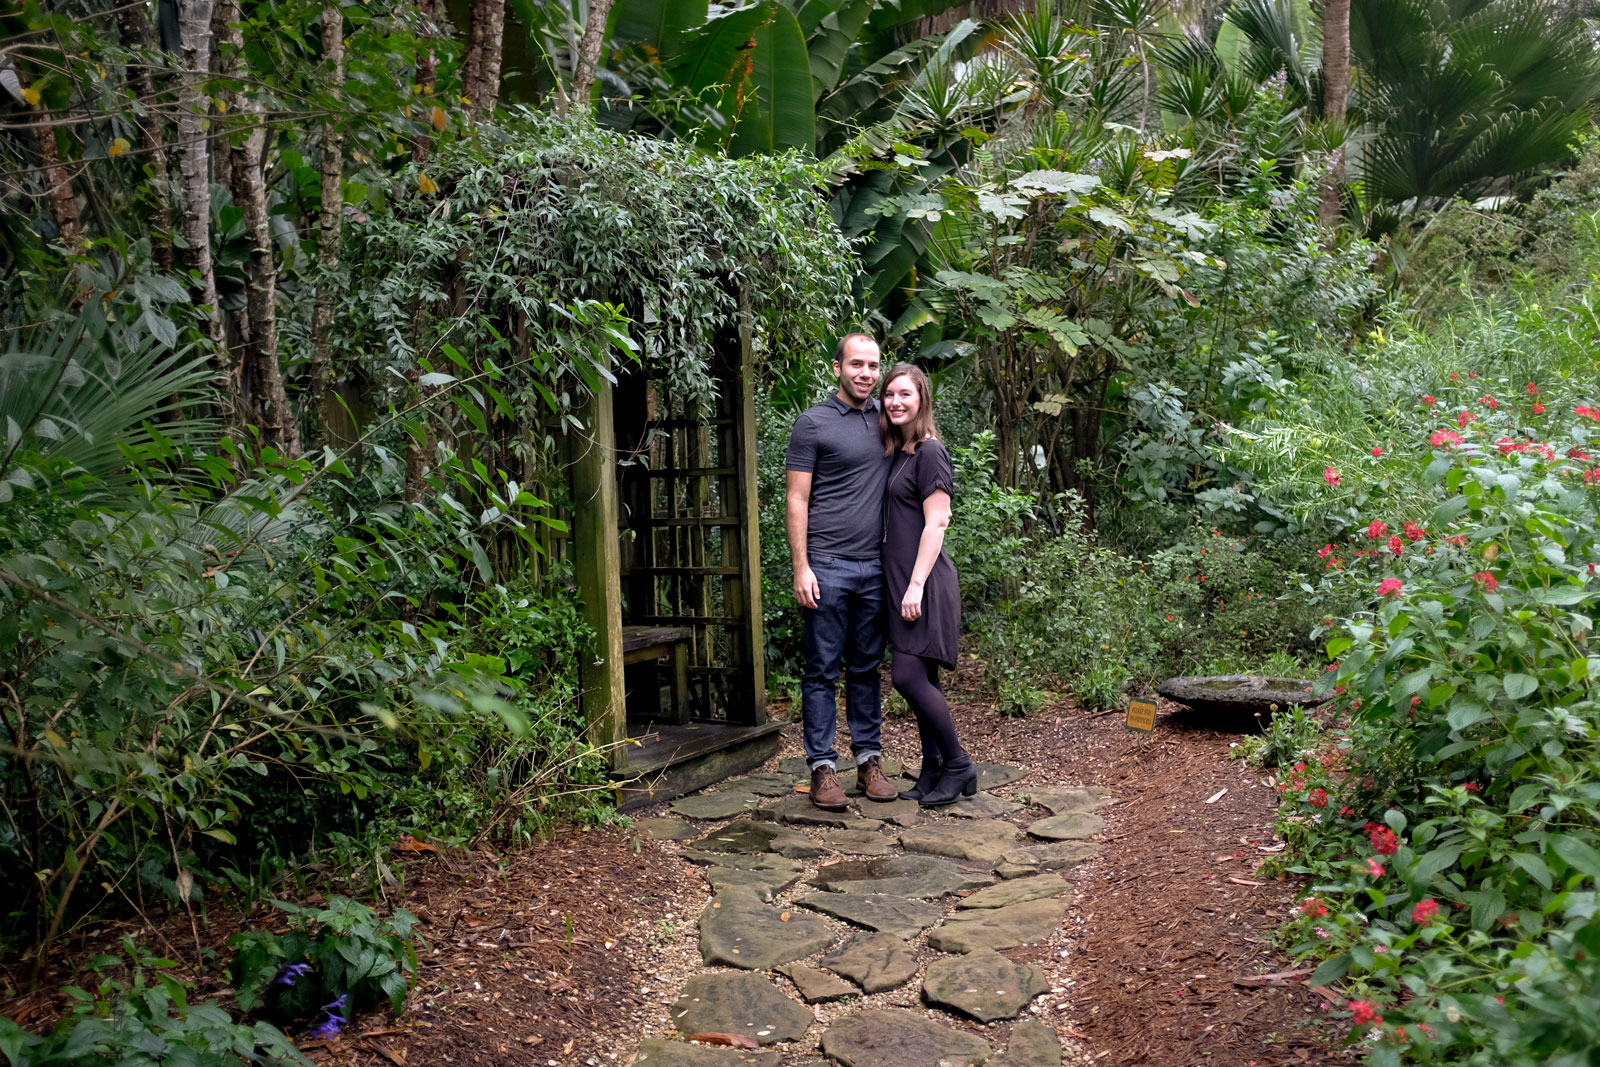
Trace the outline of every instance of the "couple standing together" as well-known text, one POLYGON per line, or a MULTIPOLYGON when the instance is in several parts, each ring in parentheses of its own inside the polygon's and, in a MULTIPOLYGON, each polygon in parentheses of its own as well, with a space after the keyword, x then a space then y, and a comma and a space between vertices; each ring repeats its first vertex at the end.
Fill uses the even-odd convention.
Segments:
POLYGON ((843 810, 848 801, 836 774, 836 685, 842 667, 846 677, 846 718, 857 769, 857 790, 872 800, 914 799, 925 807, 943 806, 976 791, 977 770, 959 742, 939 679, 939 669, 956 667, 960 612, 957 574, 942 545, 951 514, 953 475, 949 455, 935 429, 929 380, 917 366, 902 362, 883 374, 879 347, 871 335, 856 333, 839 339, 832 367, 838 390, 797 417, 786 455, 786 527, 793 560, 795 594, 803 609, 804 674, 801 687, 804 739, 813 805, 826 810, 843 810), (892 682, 915 714, 921 742, 921 770, 913 788, 899 793, 881 769, 882 706, 879 670, 886 642, 893 648, 892 682))

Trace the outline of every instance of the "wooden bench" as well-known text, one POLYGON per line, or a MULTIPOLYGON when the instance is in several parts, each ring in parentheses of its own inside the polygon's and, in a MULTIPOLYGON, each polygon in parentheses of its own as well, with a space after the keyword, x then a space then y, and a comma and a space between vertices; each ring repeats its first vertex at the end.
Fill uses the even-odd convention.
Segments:
MULTIPOLYGON (((693 637, 693 628, 677 626, 624 626, 622 630, 623 666, 645 663, 653 663, 665 658, 671 661, 673 704, 671 716, 660 715, 653 720, 682 724, 689 723, 690 709, 687 664, 690 643, 693 637)), ((660 713, 659 696, 655 696, 656 711, 660 713)))

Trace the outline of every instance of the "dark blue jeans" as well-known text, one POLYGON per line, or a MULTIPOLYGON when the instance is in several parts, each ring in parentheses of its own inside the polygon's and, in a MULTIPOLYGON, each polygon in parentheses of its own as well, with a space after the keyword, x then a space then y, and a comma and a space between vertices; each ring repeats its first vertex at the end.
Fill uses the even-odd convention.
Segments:
POLYGON ((879 670, 886 642, 886 589, 880 561, 820 556, 809 560, 820 590, 817 609, 802 609, 805 668, 801 686, 804 745, 809 764, 838 759, 834 744, 837 721, 836 687, 842 665, 846 675, 846 717, 853 755, 881 752, 882 707, 879 670))

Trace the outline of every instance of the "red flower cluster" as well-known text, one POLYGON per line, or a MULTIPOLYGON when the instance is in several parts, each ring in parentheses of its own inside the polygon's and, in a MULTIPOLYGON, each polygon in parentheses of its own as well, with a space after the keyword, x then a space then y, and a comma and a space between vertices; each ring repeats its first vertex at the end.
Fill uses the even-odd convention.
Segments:
POLYGON ((1403 532, 1406 540, 1413 542, 1419 541, 1426 535, 1427 531, 1419 524, 1413 521, 1408 521, 1404 523, 1403 532))
POLYGON ((1582 417, 1588 418, 1600 423, 1600 407, 1593 407, 1586 405, 1579 405, 1574 407, 1574 413, 1582 417))
POLYGON ((1498 403, 1495 398, 1488 396, 1480 397, 1479 402, 1484 405, 1489 407, 1491 411, 1497 411, 1498 407, 1498 403))
POLYGON ((1319 808, 1324 807, 1328 804, 1329 797, 1327 793, 1324 789, 1319 788, 1312 791, 1308 797, 1308 801, 1311 805, 1319 808))
POLYGON ((1430 444, 1436 448, 1442 447, 1448 448, 1463 444, 1463 438, 1458 434, 1447 429, 1439 429, 1430 438, 1430 444))
POLYGON ((1535 383, 1531 382, 1528 382, 1525 387, 1527 393, 1531 396, 1538 394, 1538 389, 1535 383))
POLYGON ((1329 557, 1334 553, 1335 549, 1331 544, 1327 544, 1317 552, 1319 558, 1327 559, 1329 557))
POLYGON ((1421 397, 1421 403, 1425 406, 1433 406, 1437 404, 1436 399, 1430 395, 1425 395, 1421 397))
POLYGON ((1401 537, 1397 535, 1390 535, 1388 542, 1388 548, 1392 555, 1401 556, 1403 549, 1403 543, 1401 537))
POLYGON ((1365 1026, 1379 1021, 1380 1013, 1376 1005, 1369 1002, 1358 1000, 1350 1000, 1348 1006, 1352 1012, 1352 1021, 1357 1025, 1365 1026))
POLYGON ((1535 414, 1541 415, 1545 413, 1545 405, 1541 402, 1535 402, 1532 406, 1532 412, 1535 414))
POLYGON ((1330 486, 1335 487, 1339 487, 1341 477, 1338 471, 1334 467, 1330 466, 1324 470, 1324 480, 1330 486))
POLYGON ((1300 909, 1301 914, 1311 918, 1320 918, 1329 914, 1329 910, 1319 901, 1314 898, 1306 898, 1300 909))
POLYGON ((1583 478, 1585 485, 1600 485, 1600 468, 1596 468, 1584 472, 1583 478))
POLYGON ((1382 580, 1378 587, 1378 592, 1380 596, 1398 595, 1402 592, 1402 581, 1398 578, 1390 577, 1382 580))
POLYGON ((1412 921, 1420 926, 1428 926, 1440 910, 1440 904, 1435 900, 1429 898, 1421 901, 1415 906, 1411 915, 1412 921))
POLYGON ((1371 450, 1371 454, 1375 457, 1380 457, 1383 453, 1383 449, 1380 447, 1373 447, 1371 450))
POLYGON ((1487 593, 1494 592, 1498 589, 1498 580, 1492 572, 1485 570, 1477 572, 1473 575, 1473 579, 1477 583, 1481 590, 1487 593))
POLYGON ((1386 872, 1384 867, 1374 859, 1369 857, 1366 861, 1369 874, 1373 877, 1382 877, 1386 872))
POLYGON ((1387 525, 1379 520, 1373 520, 1367 529, 1367 535, 1369 539, 1376 540, 1386 535, 1388 531, 1387 525))
POLYGON ((1373 850, 1381 855, 1393 855, 1398 851, 1399 843, 1394 832, 1390 828, 1370 821, 1363 829, 1367 834, 1373 850))
POLYGON ((1525 443, 1514 442, 1510 438, 1504 437, 1497 441, 1497 448, 1502 455, 1508 455, 1513 453, 1522 451, 1529 446, 1525 443))

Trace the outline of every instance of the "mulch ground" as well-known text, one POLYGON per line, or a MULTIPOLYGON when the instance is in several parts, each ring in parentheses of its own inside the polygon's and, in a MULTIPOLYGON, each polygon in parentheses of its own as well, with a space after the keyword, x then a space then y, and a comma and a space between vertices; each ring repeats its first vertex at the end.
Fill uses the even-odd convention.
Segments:
MULTIPOLYGON (((963 740, 978 758, 1047 770, 1049 780, 1101 785, 1117 794, 1100 854, 1069 877, 1076 883, 1064 998, 1044 1019, 1060 1031, 1069 1062, 1184 1067, 1191 1064, 1270 1065, 1352 1062, 1340 1027, 1322 1022, 1327 1008, 1298 975, 1256 984, 1249 979, 1296 969, 1272 944, 1273 932, 1293 907, 1294 882, 1255 877, 1258 865, 1273 853, 1274 792, 1228 751, 1240 735, 1211 728, 1164 704, 1154 735, 1128 732, 1120 715, 1091 715, 1066 703, 1018 720, 1001 718, 958 682, 951 689, 963 740)), ((626 1063, 649 1014, 647 994, 662 981, 663 934, 692 924, 705 897, 700 874, 669 851, 626 829, 566 831, 546 846, 501 858, 488 853, 407 856, 403 905, 422 918, 421 978, 400 1021, 379 1012, 356 1020, 342 1038, 302 1046, 318 1062, 350 1066, 443 1064, 497 1067, 626 1063)), ((194 957, 190 920, 181 913, 151 927, 111 924, 77 940, 53 960, 49 988, 0 1000, 0 1012, 41 1031, 60 1015, 76 967, 129 932, 166 953, 194 957)), ((227 960, 226 937, 237 929, 276 921, 262 908, 249 916, 213 906, 201 942, 220 953, 199 980, 205 993, 228 999, 216 975, 227 960)), ((885 751, 914 757, 917 737, 910 718, 890 718, 885 725, 885 751)), ((26 989, 24 965, 12 961, 0 966, 6 990, 26 989)))

